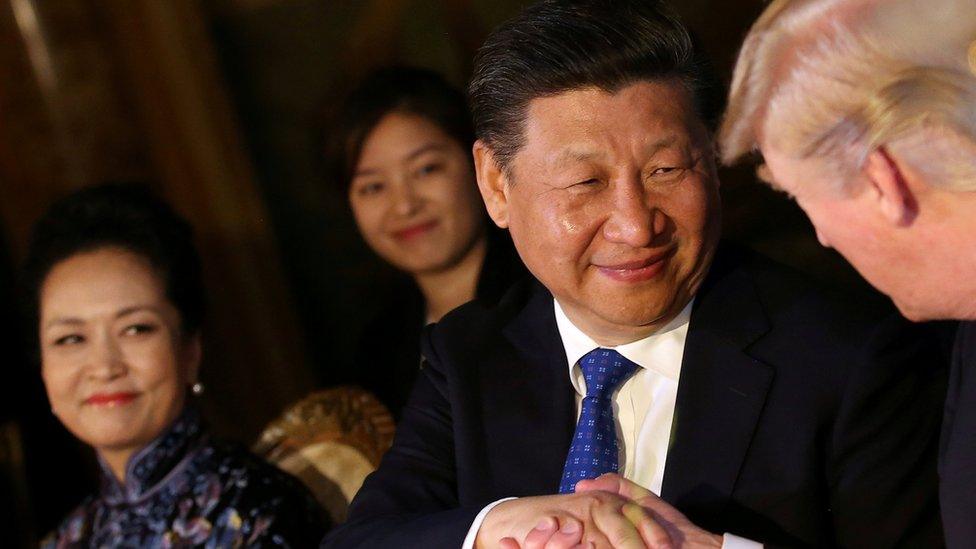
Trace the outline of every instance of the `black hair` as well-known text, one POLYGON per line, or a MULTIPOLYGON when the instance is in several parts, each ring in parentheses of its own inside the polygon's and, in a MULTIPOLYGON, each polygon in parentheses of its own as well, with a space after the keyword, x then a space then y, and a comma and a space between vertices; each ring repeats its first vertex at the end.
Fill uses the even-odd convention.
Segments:
POLYGON ((145 186, 131 183, 113 183, 86 188, 75 192, 54 203, 34 226, 22 275, 26 313, 31 322, 29 333, 35 336, 39 319, 40 291, 50 271, 59 263, 75 255, 109 247, 116 247, 146 259, 163 281, 167 298, 180 314, 182 334, 193 335, 200 331, 205 309, 205 293, 202 278, 200 258, 193 243, 192 227, 166 203, 148 190, 145 186))
POLYGON ((334 124, 330 127, 326 142, 327 169, 333 182, 343 191, 348 191, 364 142, 370 133, 384 116, 393 112, 406 113, 423 117, 437 126, 460 145, 466 152, 474 142, 474 133, 464 93, 452 85, 439 73, 425 69, 406 67, 389 67, 376 70, 365 77, 349 94, 341 106, 334 124))
POLYGON ((688 88, 699 116, 709 129, 715 130, 722 110, 724 95, 711 67, 688 30, 671 10, 659 0, 546 0, 531 6, 495 30, 477 53, 468 92, 477 137, 485 142, 503 170, 524 144, 523 125, 527 107, 531 100, 587 87, 596 87, 611 93, 638 81, 676 78, 688 88))

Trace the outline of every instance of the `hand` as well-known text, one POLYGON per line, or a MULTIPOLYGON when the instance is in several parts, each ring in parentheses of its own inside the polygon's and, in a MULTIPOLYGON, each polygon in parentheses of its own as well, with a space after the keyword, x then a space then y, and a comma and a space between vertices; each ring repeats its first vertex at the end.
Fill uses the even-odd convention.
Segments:
POLYGON ((536 549, 547 548, 558 549, 590 544, 594 547, 616 547, 624 549, 672 549, 672 543, 666 531, 655 522, 651 512, 614 493, 598 491, 590 491, 585 493, 532 497, 503 502, 489 512, 478 533, 476 544, 478 548, 494 547, 536 549), (577 525, 581 536, 577 540, 577 525), (523 540, 522 545, 517 544, 517 540, 523 540))
POLYGON ((695 549, 700 548, 721 548, 723 544, 723 537, 709 532, 696 526, 679 511, 645 488, 624 478, 617 474, 609 473, 592 480, 582 480, 576 486, 577 493, 589 493, 594 491, 614 493, 633 502, 651 512, 652 517, 666 532, 677 548, 695 549))
POLYGON ((500 549, 588 549, 588 547, 582 544, 583 532, 583 526, 577 519, 564 517, 561 522, 554 517, 546 517, 529 533, 521 544, 513 537, 503 538, 499 544, 500 549))

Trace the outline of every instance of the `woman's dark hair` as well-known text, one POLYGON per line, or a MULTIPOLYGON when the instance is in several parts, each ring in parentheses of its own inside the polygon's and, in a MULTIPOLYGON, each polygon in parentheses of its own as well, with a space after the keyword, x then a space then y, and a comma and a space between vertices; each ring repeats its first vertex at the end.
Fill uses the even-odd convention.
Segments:
POLYGON ((79 253, 91 252, 106 247, 118 247, 146 259, 163 281, 167 298, 180 314, 182 332, 187 335, 199 332, 205 309, 205 294, 202 279, 200 258, 193 243, 193 234, 191 226, 167 204, 143 186, 134 184, 106 184, 77 191, 54 203, 35 225, 31 235, 27 259, 23 271, 24 297, 32 334, 36 335, 42 286, 50 271, 59 263, 79 253))
POLYGON ((435 124, 448 135, 459 143, 464 150, 468 150, 474 142, 474 134, 465 97, 462 91, 451 85, 439 74, 430 70, 405 67, 391 67, 377 70, 369 74, 347 97, 341 106, 334 123, 329 130, 326 140, 327 169, 333 182, 344 192, 348 191, 364 142, 370 133, 384 116, 393 112, 405 113, 420 116, 435 124))
POLYGON ((711 129, 715 128, 722 109, 724 94, 708 62, 679 18, 659 0, 544 0, 530 7, 496 29, 478 51, 468 91, 477 137, 485 141, 502 167, 507 168, 511 159, 523 146, 523 123, 530 100, 588 87, 596 87, 612 93, 640 80, 656 81, 673 78, 683 83, 690 93, 701 120, 711 129))

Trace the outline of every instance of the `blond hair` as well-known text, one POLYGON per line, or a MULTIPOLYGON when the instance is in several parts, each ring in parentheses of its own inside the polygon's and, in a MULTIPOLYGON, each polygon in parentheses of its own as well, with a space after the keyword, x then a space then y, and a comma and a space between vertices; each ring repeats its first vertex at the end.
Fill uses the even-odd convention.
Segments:
POLYGON ((731 87, 729 103, 719 136, 723 162, 730 164, 757 148, 759 139, 796 159, 816 158, 836 173, 841 186, 852 179, 871 152, 884 145, 927 176, 932 184, 956 190, 976 190, 976 30, 976 0, 774 0, 752 27, 740 52, 731 87))

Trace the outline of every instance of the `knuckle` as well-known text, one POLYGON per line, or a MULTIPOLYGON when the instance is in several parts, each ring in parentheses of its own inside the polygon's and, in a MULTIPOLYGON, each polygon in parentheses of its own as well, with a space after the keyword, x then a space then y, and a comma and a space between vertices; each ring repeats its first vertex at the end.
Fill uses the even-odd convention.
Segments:
POLYGON ((642 525, 644 533, 644 537, 651 543, 653 547, 662 548, 671 547, 671 543, 672 541, 669 535, 663 528, 656 524, 651 522, 646 522, 642 525))
POLYGON ((619 501, 621 498, 616 494, 608 492, 602 491, 596 491, 594 492, 590 492, 593 496, 594 501, 601 504, 612 503, 619 501))
POLYGON ((565 549, 571 547, 575 544, 575 540, 571 540, 567 539, 564 535, 556 536, 546 544, 544 549, 565 549))
POLYGON ((636 530, 624 519, 617 517, 610 518, 605 524, 601 525, 601 529, 604 531, 606 536, 615 544, 632 540, 638 537, 636 530))

